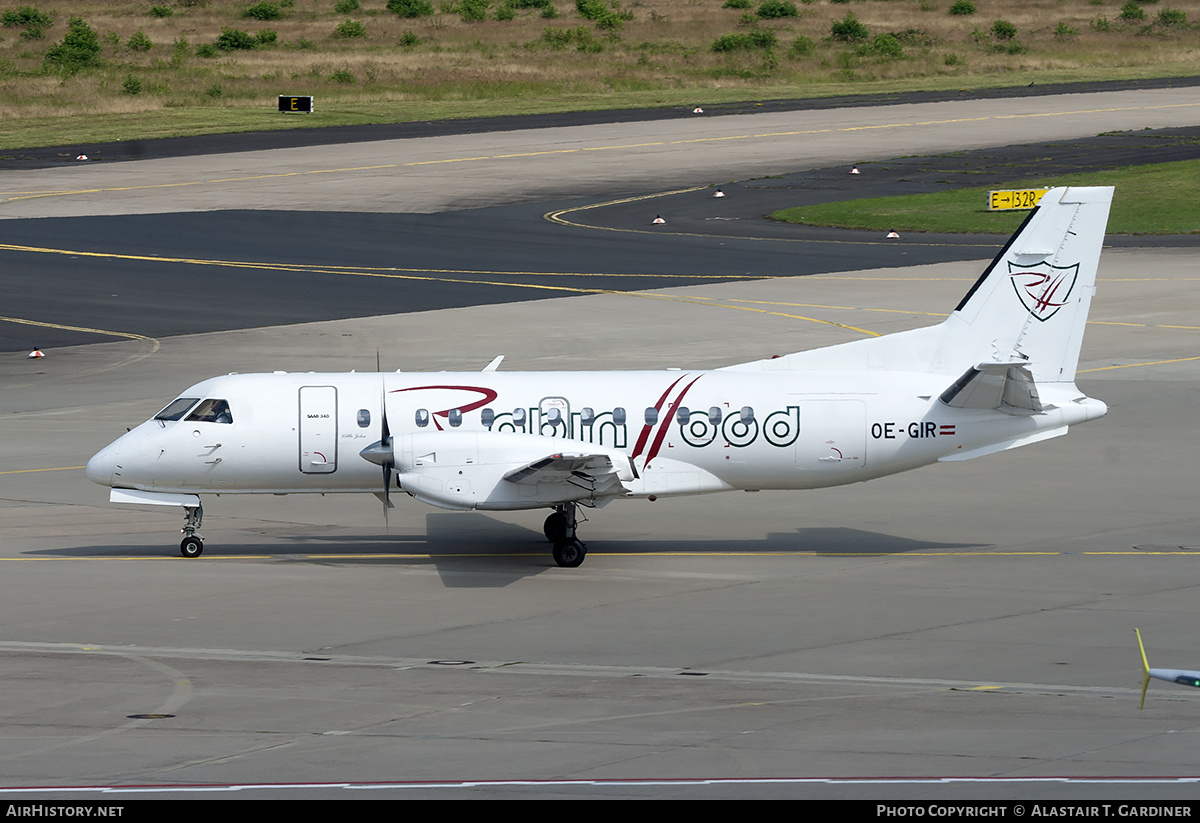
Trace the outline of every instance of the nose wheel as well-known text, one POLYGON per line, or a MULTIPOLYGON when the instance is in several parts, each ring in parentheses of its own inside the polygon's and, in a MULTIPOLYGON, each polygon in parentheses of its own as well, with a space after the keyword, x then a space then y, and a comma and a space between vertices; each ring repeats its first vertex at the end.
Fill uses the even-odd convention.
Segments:
POLYGON ((201 506, 185 507, 185 523, 181 531, 185 536, 180 545, 181 556, 188 558, 197 558, 203 553, 203 540, 197 533, 201 525, 203 512, 201 506))
POLYGON ((555 507, 555 512, 548 516, 544 524, 544 535, 553 545, 552 556, 559 567, 572 568, 580 566, 586 557, 586 546, 576 537, 577 515, 577 505, 573 503, 565 503, 555 507))

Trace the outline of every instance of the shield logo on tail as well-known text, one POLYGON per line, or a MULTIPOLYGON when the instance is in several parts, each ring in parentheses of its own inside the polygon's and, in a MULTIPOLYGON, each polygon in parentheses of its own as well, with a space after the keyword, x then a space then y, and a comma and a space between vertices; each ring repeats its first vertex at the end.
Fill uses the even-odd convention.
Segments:
POLYGON ((1033 317, 1043 322, 1051 318, 1068 302, 1077 279, 1079 264, 1062 267, 1041 263, 1031 267, 1021 267, 1009 262, 1010 278, 1017 295, 1025 307, 1033 317))

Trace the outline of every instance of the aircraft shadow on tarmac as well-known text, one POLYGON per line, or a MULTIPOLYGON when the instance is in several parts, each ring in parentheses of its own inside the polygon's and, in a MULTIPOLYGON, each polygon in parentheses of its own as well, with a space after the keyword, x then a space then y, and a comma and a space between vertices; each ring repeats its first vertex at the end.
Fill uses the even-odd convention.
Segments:
MULTIPOLYGON (((214 559, 267 558, 306 563, 398 565, 434 565, 439 571, 500 573, 496 579, 471 585, 503 586, 506 578, 516 579, 556 568, 547 542, 540 532, 478 513, 442 513, 427 514, 425 534, 405 532, 354 535, 322 533, 288 535, 271 542, 214 542, 207 556, 190 563, 206 563, 214 559)), ((909 553, 986 550, 991 544, 925 541, 847 527, 817 527, 770 533, 758 539, 605 539, 601 534, 588 541, 592 557, 608 555, 685 555, 693 559, 707 556, 799 554, 833 556, 866 556, 909 553)), ((133 557, 146 558, 162 557, 183 561, 166 545, 134 546, 108 544, 46 550, 29 554, 73 558, 133 557)))

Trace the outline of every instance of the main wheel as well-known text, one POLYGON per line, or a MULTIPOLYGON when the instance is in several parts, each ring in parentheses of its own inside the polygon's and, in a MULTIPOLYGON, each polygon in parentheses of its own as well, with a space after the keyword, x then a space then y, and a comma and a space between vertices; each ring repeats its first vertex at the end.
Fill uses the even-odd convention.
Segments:
POLYGON ((568 535, 568 522, 566 516, 562 513, 556 511, 548 516, 544 524, 544 533, 548 541, 554 544, 557 544, 566 540, 568 535))
POLYGON ((582 542, 573 538, 573 539, 556 542, 553 551, 553 556, 556 563, 559 567, 574 568, 580 566, 586 557, 586 548, 582 542))
POLYGON ((198 537, 193 535, 184 538, 180 545, 180 551, 182 556, 186 558, 195 558, 201 556, 203 549, 203 541, 198 537))

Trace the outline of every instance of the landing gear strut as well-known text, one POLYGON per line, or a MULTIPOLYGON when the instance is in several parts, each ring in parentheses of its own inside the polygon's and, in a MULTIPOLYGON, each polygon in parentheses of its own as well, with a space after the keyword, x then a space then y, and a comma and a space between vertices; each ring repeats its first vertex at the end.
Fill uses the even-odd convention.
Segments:
POLYGON ((181 555, 186 558, 197 558, 203 553, 203 542, 201 536, 197 533, 200 528, 203 514, 202 506, 190 507, 185 507, 185 523, 181 531, 185 536, 180 545, 181 555))
POLYGON ((561 567, 573 568, 581 565, 586 555, 586 546, 576 537, 577 517, 577 505, 572 502, 556 505, 555 512, 548 516, 544 524, 544 534, 553 545, 553 556, 557 565, 561 567))

